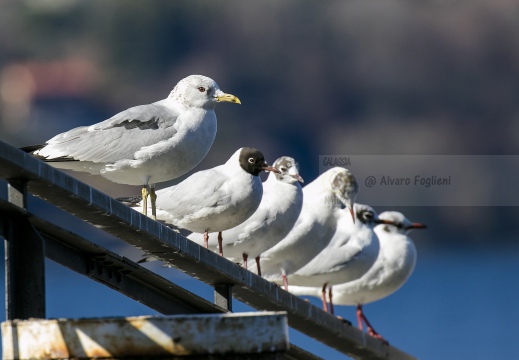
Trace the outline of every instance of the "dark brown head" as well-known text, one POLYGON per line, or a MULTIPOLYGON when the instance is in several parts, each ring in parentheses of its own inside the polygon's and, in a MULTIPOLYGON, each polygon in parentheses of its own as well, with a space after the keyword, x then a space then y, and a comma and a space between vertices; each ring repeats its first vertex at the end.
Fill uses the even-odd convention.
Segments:
POLYGON ((252 148, 245 147, 240 150, 239 162, 242 169, 251 174, 257 177, 261 171, 272 171, 277 173, 279 171, 272 167, 268 166, 265 160, 263 154, 259 150, 252 148))

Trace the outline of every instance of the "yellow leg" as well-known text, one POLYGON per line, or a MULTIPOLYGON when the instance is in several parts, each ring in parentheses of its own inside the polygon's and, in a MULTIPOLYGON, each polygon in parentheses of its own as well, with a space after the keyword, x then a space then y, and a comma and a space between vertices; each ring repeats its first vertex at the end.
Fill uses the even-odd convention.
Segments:
POLYGON ((147 185, 144 185, 142 189, 142 214, 146 216, 147 216, 147 204, 148 190, 147 185))
POLYGON ((149 192, 151 204, 152 210, 152 219, 155 220, 156 220, 156 202, 157 196, 155 192, 154 186, 151 186, 150 189, 150 194, 149 192))

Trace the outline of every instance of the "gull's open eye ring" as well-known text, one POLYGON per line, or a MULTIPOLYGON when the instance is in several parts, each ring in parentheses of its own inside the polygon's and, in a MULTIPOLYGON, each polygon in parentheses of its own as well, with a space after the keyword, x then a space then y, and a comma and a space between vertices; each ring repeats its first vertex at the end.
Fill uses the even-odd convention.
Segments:
POLYGON ((255 159, 251 157, 251 158, 248 159, 248 161, 250 164, 254 164, 255 163, 255 159))
POLYGON ((367 220, 370 220, 374 218, 374 214, 370 211, 366 211, 363 213, 363 217, 367 220))
POLYGON ((197 88, 199 89, 198 90, 203 93, 204 92, 206 91, 206 88, 201 86, 197 88))

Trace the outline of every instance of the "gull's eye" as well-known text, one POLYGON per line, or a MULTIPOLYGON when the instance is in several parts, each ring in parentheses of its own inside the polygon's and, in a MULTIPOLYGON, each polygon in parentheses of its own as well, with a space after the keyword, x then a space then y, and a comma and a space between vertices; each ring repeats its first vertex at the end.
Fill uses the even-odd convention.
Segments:
POLYGON ((374 215, 374 214, 369 211, 365 211, 364 213, 363 211, 362 217, 365 221, 369 221, 373 219, 374 215))
POLYGON ((254 164, 255 163, 255 159, 251 157, 251 158, 248 159, 248 161, 250 164, 254 164))
POLYGON ((203 93, 204 92, 206 91, 206 88, 201 86, 197 88, 199 89, 198 90, 203 93))
POLYGON ((285 167, 281 167, 279 170, 282 172, 286 172, 287 170, 287 168, 285 167))

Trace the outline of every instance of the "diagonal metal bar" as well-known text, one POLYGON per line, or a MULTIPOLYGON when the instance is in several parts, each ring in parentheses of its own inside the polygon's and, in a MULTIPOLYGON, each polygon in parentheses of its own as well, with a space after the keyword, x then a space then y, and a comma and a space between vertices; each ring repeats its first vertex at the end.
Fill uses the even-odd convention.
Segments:
POLYGON ((130 209, 106 195, 7 144, 0 142, 0 177, 7 179, 22 179, 28 181, 28 188, 31 193, 127 242, 191 275, 210 285, 221 284, 234 284, 233 293, 236 298, 259 310, 287 311, 290 326, 352 357, 366 359, 413 359, 413 357, 390 345, 386 345, 342 321, 297 297, 290 294, 271 283, 189 240, 165 226, 130 209))
POLYGON ((225 308, 220 307, 192 293, 130 260, 116 254, 101 246, 91 242, 79 234, 69 231, 42 219, 32 216, 30 221, 45 240, 46 257, 76 272, 88 277, 109 287, 165 315, 182 314, 217 313, 228 312, 225 308))

